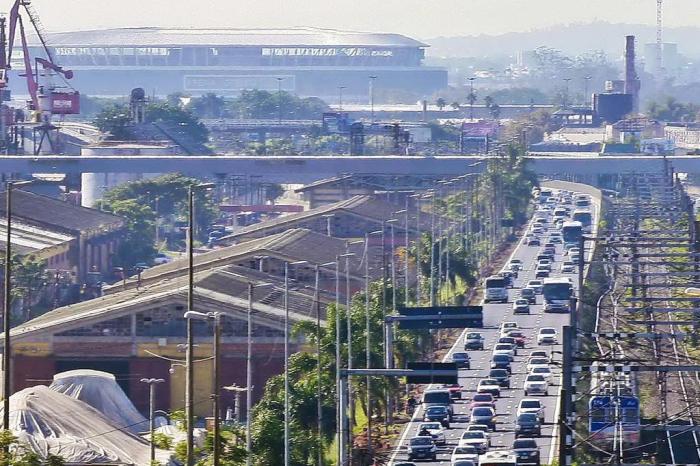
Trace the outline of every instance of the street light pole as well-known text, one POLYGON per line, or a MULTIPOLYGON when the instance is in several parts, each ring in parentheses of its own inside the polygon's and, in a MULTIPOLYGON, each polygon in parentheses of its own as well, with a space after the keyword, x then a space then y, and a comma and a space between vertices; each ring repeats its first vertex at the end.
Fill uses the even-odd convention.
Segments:
MULTIPOLYGON (((186 439, 187 447, 186 466, 194 466, 194 437, 193 433, 194 425, 193 396, 194 392, 193 387, 194 380, 193 359, 194 348, 193 339, 193 323, 190 319, 186 319, 187 346, 186 351, 186 410, 187 426, 186 439)), ((188 283, 187 312, 194 312, 194 307, 193 303, 194 285, 193 241, 194 231, 194 203, 193 186, 190 185, 188 191, 188 238, 187 245, 188 267, 188 283)))
MULTIPOLYGON (((186 396, 185 398, 187 427, 186 438, 187 449, 186 466, 194 466, 194 404, 193 400, 194 392, 194 366, 193 368, 194 355, 193 324, 191 319, 186 319, 186 331, 187 335, 186 354, 186 396)), ((194 219, 194 190, 198 188, 208 189, 215 186, 213 183, 204 183, 196 185, 190 185, 188 188, 188 236, 187 241, 188 275, 187 312, 194 312, 194 261, 193 257, 194 219)))
POLYGON ((473 120, 474 116, 473 110, 473 106, 475 99, 473 87, 473 83, 476 78, 474 77, 469 77, 468 79, 470 83, 470 93, 469 97, 470 109, 470 120, 473 120))
POLYGON ((377 77, 378 76, 369 76, 370 82, 370 96, 371 118, 371 124, 374 124, 375 119, 374 106, 374 84, 377 77))
POLYGON ((341 112, 342 112, 342 105, 343 89, 347 88, 345 87, 347 86, 338 86, 339 96, 339 102, 338 111, 341 112))
MULTIPOLYGON (((4 282, 4 296, 3 319, 4 340, 3 357, 3 412, 3 430, 9 431, 10 404, 11 388, 11 342, 10 338, 11 296, 11 268, 12 264, 11 231, 12 205, 12 196, 13 182, 7 182, 6 187, 6 224, 4 282)), ((7 453, 9 447, 5 447, 4 452, 7 453)))
POLYGON ((284 371, 285 369, 284 378, 284 466, 290 466, 289 443, 289 302, 288 298, 289 286, 288 281, 289 267, 289 263, 285 261, 284 266, 284 316, 284 350, 285 356, 284 371))
POLYGON ((219 405, 220 393, 220 326, 222 313, 218 312, 214 312, 204 313, 196 311, 188 311, 183 315, 188 322, 194 319, 205 320, 213 320, 214 324, 214 351, 213 358, 213 393, 212 393, 214 417, 213 435, 214 439, 213 446, 213 466, 219 466, 220 460, 220 409, 219 405))
POLYGON ((281 83, 284 78, 280 77, 276 77, 278 90, 278 123, 281 124, 282 118, 282 101, 281 96, 282 98, 281 83))
POLYGON ((155 425, 154 421, 155 405, 155 396, 156 394, 155 389, 157 384, 164 382, 164 379, 156 378, 143 378, 139 381, 149 385, 149 418, 150 422, 149 426, 150 434, 150 460, 152 465, 155 461, 155 450, 154 435, 155 425))

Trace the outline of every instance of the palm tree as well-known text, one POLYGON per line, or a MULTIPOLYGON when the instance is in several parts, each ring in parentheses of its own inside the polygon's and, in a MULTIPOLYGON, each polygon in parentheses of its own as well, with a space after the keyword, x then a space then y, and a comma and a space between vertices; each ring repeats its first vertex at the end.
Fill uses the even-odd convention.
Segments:
POLYGON ((455 110, 459 110, 460 109, 460 105, 459 102, 456 101, 451 103, 451 107, 455 110))
POLYGON ((492 97, 487 95, 484 99, 485 106, 490 109, 494 102, 493 98, 492 97))
POLYGON ((441 97, 436 100, 436 105, 439 109, 441 112, 447 104, 446 100, 443 98, 441 97))

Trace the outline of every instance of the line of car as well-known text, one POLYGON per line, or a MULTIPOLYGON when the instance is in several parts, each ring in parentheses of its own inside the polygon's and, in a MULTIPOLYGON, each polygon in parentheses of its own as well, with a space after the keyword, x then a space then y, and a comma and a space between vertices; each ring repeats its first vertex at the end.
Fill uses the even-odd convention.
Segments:
MULTIPOLYGON (((516 322, 503 322, 491 355, 488 376, 478 381, 475 393, 470 397, 468 423, 451 454, 449 463, 453 466, 478 466, 479 456, 485 454, 492 445, 491 433, 498 430, 496 402, 501 396, 502 390, 512 389, 511 366, 518 353, 524 349, 527 342, 526 335, 516 322)), ((515 438, 509 450, 516 455, 518 465, 541 465, 538 443, 533 439, 542 435, 542 428, 545 418, 545 407, 538 396, 548 396, 555 377, 552 367, 552 356, 546 349, 531 349, 525 364, 526 373, 522 388, 525 397, 519 400, 515 414, 515 438)), ((418 435, 408 441, 408 461, 423 459, 437 461, 438 446, 447 446, 445 430, 450 428, 454 419, 453 402, 463 397, 462 388, 458 384, 425 391, 421 401, 424 408, 423 422, 418 426, 418 435)), ((529 281, 519 292, 512 305, 513 314, 531 314, 530 305, 537 303, 537 295, 542 293, 543 284, 542 279, 548 277, 554 266, 558 246, 563 244, 560 233, 552 231, 537 258, 535 279, 529 281)), ((452 352, 452 361, 461 369, 472 369, 472 363, 469 351, 485 351, 485 339, 481 332, 467 332, 464 341, 464 350, 452 352)), ((548 231, 550 214, 535 218, 525 244, 540 247, 540 236, 548 231)), ((557 344, 558 338, 557 329, 550 327, 540 327, 536 334, 535 341, 538 346, 557 344)), ((511 286, 524 265, 520 259, 512 259, 500 275, 510 280, 511 286)), ((579 251, 569 249, 569 259, 564 260, 560 269, 563 274, 576 272, 574 259, 580 255, 579 251)), ((396 466, 406 466, 412 463, 396 463, 396 466)), ((549 209, 557 213, 566 212, 549 209)))

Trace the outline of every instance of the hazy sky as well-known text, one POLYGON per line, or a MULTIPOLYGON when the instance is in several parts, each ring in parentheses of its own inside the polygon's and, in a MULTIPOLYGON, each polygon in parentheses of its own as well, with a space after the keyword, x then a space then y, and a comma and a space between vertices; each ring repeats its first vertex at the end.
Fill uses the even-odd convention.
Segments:
MULTIPOLYGON (((310 26, 352 30, 396 32, 420 38, 448 35, 495 34, 512 31, 520 31, 544 27, 554 24, 600 20, 616 22, 655 24, 656 0, 37 0, 32 0, 46 28, 51 31, 111 27, 148 26, 193 27, 262 27, 310 26)), ((665 23, 670 26, 694 26, 700 24, 700 0, 665 0, 665 23)), ((3 0, 8 6, 11 0, 3 0)))

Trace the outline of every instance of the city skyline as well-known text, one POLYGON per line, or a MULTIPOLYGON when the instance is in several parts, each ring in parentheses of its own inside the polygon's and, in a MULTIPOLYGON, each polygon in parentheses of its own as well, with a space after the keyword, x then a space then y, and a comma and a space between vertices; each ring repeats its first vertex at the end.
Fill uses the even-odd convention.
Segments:
MULTIPOLYGON (((59 31, 124 27, 195 27, 272 28, 308 26, 350 30, 399 33, 424 39, 442 36, 493 35, 544 28, 559 24, 599 21, 636 24, 656 24, 656 2, 652 0, 590 0, 583 2, 568 0, 539 0, 535 2, 525 2, 521 0, 488 0, 421 2, 410 0, 335 2, 307 0, 295 5, 279 0, 239 0, 234 7, 229 0, 209 0, 206 8, 193 9, 191 3, 183 0, 151 0, 145 3, 135 0, 123 0, 119 2, 97 2, 89 0, 73 0, 68 4, 51 0, 35 0, 33 3, 50 31, 59 31)), ((666 0, 664 7, 664 23, 666 27, 694 26, 700 16, 700 3, 695 0, 666 0)))

